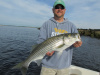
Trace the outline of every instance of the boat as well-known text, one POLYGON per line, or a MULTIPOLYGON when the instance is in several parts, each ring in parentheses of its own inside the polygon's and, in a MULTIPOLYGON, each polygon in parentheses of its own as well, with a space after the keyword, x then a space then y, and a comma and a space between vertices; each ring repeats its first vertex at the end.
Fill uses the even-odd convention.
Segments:
POLYGON ((100 75, 100 72, 95 71, 88 69, 87 69, 80 67, 72 65, 71 65, 69 69, 69 75, 100 75))

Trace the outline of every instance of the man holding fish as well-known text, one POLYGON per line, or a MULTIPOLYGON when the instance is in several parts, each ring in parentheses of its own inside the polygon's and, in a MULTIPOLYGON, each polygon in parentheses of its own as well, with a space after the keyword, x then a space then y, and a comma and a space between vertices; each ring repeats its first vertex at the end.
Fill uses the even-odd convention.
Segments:
POLYGON ((69 73, 68 68, 70 67, 72 59, 73 48, 76 47, 80 47, 82 44, 82 42, 79 34, 78 33, 77 29, 74 24, 69 21, 65 18, 64 17, 65 11, 66 11, 65 7, 65 3, 61 0, 58 0, 54 3, 53 8, 52 10, 54 14, 54 17, 51 18, 43 24, 44 25, 40 28, 40 32, 39 37, 37 43, 39 43, 35 45, 34 44, 33 49, 29 56, 23 61, 12 68, 13 69, 21 69, 21 71, 22 75, 26 75, 28 68, 30 64, 30 63, 34 61, 35 62, 36 62, 39 66, 41 62, 42 66, 41 73, 40 75, 69 75, 69 73), (41 60, 42 58, 42 62, 41 60))
MULTIPOLYGON (((77 29, 74 24, 69 21, 67 20, 69 19, 64 18, 65 10, 66 12, 65 3, 61 0, 56 0, 53 6, 52 12, 53 10, 54 17, 50 18, 49 20, 44 23, 40 29, 40 31, 39 38, 37 42, 38 44, 51 37, 62 34, 67 33, 78 33, 77 29)), ((68 73, 68 68, 70 67, 72 59, 73 48, 76 47, 80 47, 82 45, 82 41, 78 41, 76 42, 72 45, 66 49, 62 51, 62 52, 60 55, 58 51, 47 52, 44 58, 43 58, 41 63, 42 63, 41 75, 67 75, 68 73)))

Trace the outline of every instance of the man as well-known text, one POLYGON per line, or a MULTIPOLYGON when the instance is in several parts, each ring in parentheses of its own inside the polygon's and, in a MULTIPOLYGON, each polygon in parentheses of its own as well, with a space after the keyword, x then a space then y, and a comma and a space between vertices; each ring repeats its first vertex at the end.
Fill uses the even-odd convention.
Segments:
MULTIPOLYGON (((54 17, 53 17, 44 23, 40 30, 39 38, 37 42, 37 43, 41 43, 42 42, 48 38, 50 38, 50 37, 65 33, 78 33, 77 29, 76 29, 75 25, 66 19, 65 20, 64 15, 66 10, 65 7, 65 3, 61 0, 57 0, 54 4, 52 11, 53 11, 54 15, 54 17)), ((82 45, 82 41, 78 42, 75 43, 71 46, 65 50, 63 52, 61 56, 60 57, 59 59, 57 56, 58 52, 54 51, 46 53, 46 56, 43 58, 42 63, 41 75, 67 75, 68 73, 68 68, 70 67, 72 59, 73 47, 80 47, 82 45)))

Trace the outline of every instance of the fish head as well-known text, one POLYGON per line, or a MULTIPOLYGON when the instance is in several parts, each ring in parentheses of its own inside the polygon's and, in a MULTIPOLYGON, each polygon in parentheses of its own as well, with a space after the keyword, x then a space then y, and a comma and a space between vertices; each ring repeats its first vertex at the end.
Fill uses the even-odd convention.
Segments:
POLYGON ((65 34, 64 37, 64 43, 67 45, 71 45, 77 41, 80 41, 81 39, 79 34, 77 33, 67 33, 69 34, 65 34))
POLYGON ((79 35, 78 32, 75 36, 77 40, 77 41, 81 41, 80 33, 79 35))

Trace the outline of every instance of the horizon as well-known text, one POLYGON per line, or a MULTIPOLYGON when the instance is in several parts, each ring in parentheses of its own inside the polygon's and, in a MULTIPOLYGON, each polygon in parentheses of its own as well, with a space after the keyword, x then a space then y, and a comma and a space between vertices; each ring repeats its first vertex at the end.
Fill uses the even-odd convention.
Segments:
MULTIPOLYGON (((9 26, 18 27, 22 27, 33 28, 39 28, 41 27, 37 27, 29 26, 22 26, 18 25, 20 26, 16 25, 1 25, 0 23, 0 26, 9 26)), ((86 28, 78 28, 76 29, 81 29, 86 30, 85 29, 86 28)), ((93 30, 100 30, 100 29, 91 29, 93 30)), ((92 28, 87 28, 86 31, 87 29, 88 30, 92 28)))

